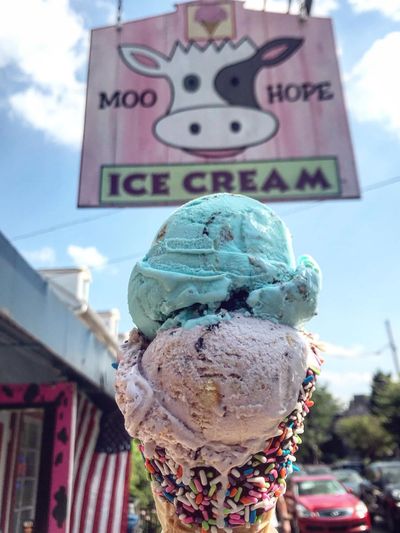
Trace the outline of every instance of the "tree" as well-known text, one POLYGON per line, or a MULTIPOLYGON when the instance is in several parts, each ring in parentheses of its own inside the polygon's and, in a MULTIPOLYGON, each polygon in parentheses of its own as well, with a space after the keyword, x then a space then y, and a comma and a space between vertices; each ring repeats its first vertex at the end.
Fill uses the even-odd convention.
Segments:
POLYGON ((386 429, 392 434, 398 444, 400 440, 400 382, 391 382, 386 389, 383 400, 383 404, 386 409, 386 419, 384 422, 386 429))
POLYGON ((161 529, 156 518, 155 506, 149 480, 149 476, 145 468, 141 454, 135 443, 132 447, 131 457, 132 473, 130 483, 130 494, 134 501, 136 513, 140 516, 141 531, 148 531, 154 533, 160 531, 161 529))
POLYGON ((374 375, 372 381, 371 387, 370 404, 370 410, 373 415, 380 416, 384 414, 384 409, 381 404, 383 394, 388 386, 391 382, 391 377, 390 373, 386 374, 378 370, 374 375))
MULTIPOLYGON (((381 372, 377 372, 373 378, 370 404, 372 413, 378 416, 383 426, 392 436, 396 443, 400 442, 400 383, 393 381, 390 374, 385 374, 381 372)), ((397 443, 397 452, 399 445, 397 443)))
POLYGON ((315 404, 310 411, 305 420, 305 433, 302 437, 303 443, 300 448, 298 456, 299 462, 310 463, 317 463, 324 459, 323 448, 333 437, 333 431, 334 422, 341 409, 340 405, 327 389, 325 386, 319 386, 313 393, 313 400, 315 404))
POLYGON ((374 415, 357 415, 340 419, 336 425, 336 430, 350 451, 362 457, 374 460, 386 456, 391 455, 394 444, 394 440, 384 427, 380 418, 374 415))

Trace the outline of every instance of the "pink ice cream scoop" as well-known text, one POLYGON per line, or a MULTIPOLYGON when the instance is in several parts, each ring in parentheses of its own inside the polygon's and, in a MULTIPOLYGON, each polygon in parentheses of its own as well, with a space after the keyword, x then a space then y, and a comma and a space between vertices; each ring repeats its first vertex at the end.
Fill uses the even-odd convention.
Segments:
POLYGON ((213 4, 205 5, 201 6, 196 10, 195 19, 196 21, 201 23, 205 22, 214 23, 219 23, 227 19, 227 14, 225 10, 220 6, 213 4))
POLYGON ((284 491, 286 473, 290 471, 303 427, 303 419, 308 410, 316 376, 319 372, 320 362, 317 352, 309 336, 290 327, 241 314, 235 314, 216 324, 160 331, 150 343, 135 329, 123 349, 124 355, 117 372, 116 400, 123 414, 128 432, 139 439, 146 467, 153 478, 153 490, 162 500, 172 503, 180 520, 187 524, 205 517, 208 526, 215 524, 229 531, 232 526, 245 524, 262 518, 284 491), (241 492, 238 506, 228 496, 237 484, 241 492), (200 501, 199 490, 204 496, 201 508, 195 503, 200 501))
POLYGON ((164 447, 176 462, 192 467, 200 462, 224 471, 242 462, 247 457, 263 448, 266 440, 279 434, 279 423, 294 410, 297 402, 300 388, 310 362, 314 355, 309 346, 308 339, 301 333, 287 326, 238 314, 213 326, 199 326, 188 329, 179 328, 163 331, 146 347, 137 335, 126 347, 126 355, 117 372, 117 401, 124 415, 128 432, 137 437, 146 445, 164 447))
POLYGON ((225 10, 220 6, 213 4, 200 6, 196 11, 195 21, 201 24, 207 31, 211 35, 213 34, 220 23, 227 19, 228 16, 225 10))

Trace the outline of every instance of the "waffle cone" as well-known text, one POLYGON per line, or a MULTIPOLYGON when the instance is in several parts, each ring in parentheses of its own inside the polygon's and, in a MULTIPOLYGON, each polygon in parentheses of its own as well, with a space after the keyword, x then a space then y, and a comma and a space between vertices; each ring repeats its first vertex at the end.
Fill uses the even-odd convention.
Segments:
MULTIPOLYGON (((201 531, 201 528, 189 527, 182 522, 175 513, 175 509, 173 505, 161 498, 153 491, 153 495, 155 503, 158 519, 162 528, 162 533, 175 533, 186 532, 197 533, 201 531)), ((274 509, 272 509, 263 515, 262 519, 255 524, 248 527, 244 526, 236 526, 234 529, 234 533, 277 533, 275 528, 271 524, 274 509)), ((218 529, 219 533, 225 530, 218 529)))
POLYGON ((201 24, 206 30, 209 35, 213 35, 216 29, 220 23, 220 21, 217 22, 201 21, 201 24))

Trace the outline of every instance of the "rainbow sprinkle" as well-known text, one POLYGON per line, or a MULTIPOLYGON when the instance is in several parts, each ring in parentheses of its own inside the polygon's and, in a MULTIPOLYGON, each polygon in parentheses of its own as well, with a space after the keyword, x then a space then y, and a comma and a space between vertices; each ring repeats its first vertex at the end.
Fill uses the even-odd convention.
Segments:
MULTIPOLYGON (((224 501, 224 528, 228 531, 236 527, 257 522, 263 513, 273 507, 278 497, 285 493, 286 487, 285 477, 298 468, 294 465, 295 455, 301 442, 300 434, 304 431, 303 421, 313 403, 311 399, 319 369, 309 367, 303 381, 296 407, 292 412, 279 426, 281 434, 267 441, 263 450, 251 456, 245 465, 233 468, 228 475, 228 485, 224 501)), ((210 531, 217 531, 217 494, 221 486, 221 477, 218 471, 211 467, 196 467, 191 469, 191 481, 186 485, 182 480, 182 467, 167 456, 165 449, 157 447, 152 458, 145 458, 144 447, 139 445, 150 478, 158 495, 174 505, 179 519, 188 526, 201 528, 201 532, 210 531)))

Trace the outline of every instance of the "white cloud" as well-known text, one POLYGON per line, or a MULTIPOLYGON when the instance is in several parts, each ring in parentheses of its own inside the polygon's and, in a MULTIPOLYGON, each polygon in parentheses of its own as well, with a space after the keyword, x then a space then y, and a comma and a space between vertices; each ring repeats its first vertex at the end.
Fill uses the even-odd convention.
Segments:
POLYGON ((400 4, 399 0, 349 0, 350 4, 356 13, 362 13, 370 11, 377 11, 391 19, 399 21, 400 19, 400 4))
POLYGON ((44 131, 51 136, 51 138, 60 143, 74 146, 78 146, 81 141, 82 133, 84 106, 84 99, 82 91, 78 88, 74 89, 71 87, 69 91, 64 94, 51 93, 47 93, 40 89, 31 87, 26 90, 18 93, 10 97, 10 102, 13 109, 27 122, 36 129, 44 131))
POLYGON ((39 249, 30 251, 22 251, 22 255, 26 258, 28 262, 32 263, 35 267, 39 267, 48 266, 50 267, 55 265, 56 257, 55 250, 50 247, 46 246, 39 249))
MULTIPOLYGON (((116 20, 117 13, 116 10, 116 3, 114 0, 110 2, 111 1, 103 0, 96 0, 95 4, 96 8, 103 10, 105 12, 106 22, 108 24, 115 24, 116 20)), ((122 20, 124 23, 124 20, 122 16, 122 20)), ((122 14, 123 16, 123 12, 122 10, 122 14)))
POLYGON ((83 21, 69 6, 67 0, 14 0, 2 4, 0 22, 0 67, 12 66, 17 69, 18 75, 17 84, 24 87, 11 94, 8 101, 11 110, 31 125, 43 131, 53 139, 59 142, 74 146, 79 146, 82 133, 85 84, 77 78, 78 73, 87 60, 87 33, 84 28, 83 21))
MULTIPOLYGON (((339 4, 338 0, 320 0, 314 2, 312 7, 311 14, 313 16, 326 16, 330 14, 338 8, 339 4)), ((266 5, 266 10, 269 11, 286 13, 288 6, 288 0, 267 0, 266 5)), ((245 7, 251 9, 264 10, 265 0, 245 0, 245 7)), ((292 1, 291 13, 297 13, 299 12, 297 0, 292 1)))
POLYGON ((314 1, 313 6, 311 11, 311 15, 316 16, 327 16, 339 8, 339 0, 318 0, 318 1, 314 1))
POLYGON ((345 358, 354 358, 359 357, 365 354, 365 349, 362 345, 357 345, 350 347, 346 347, 334 344, 328 342, 324 342, 320 344, 322 344, 327 355, 328 356, 338 357, 345 358))
POLYGON ((67 252, 77 266, 84 266, 101 269, 106 265, 108 259, 103 255, 93 246, 89 247, 82 247, 74 245, 68 245, 67 252))
POLYGON ((391 32, 381 39, 375 41, 347 76, 347 94, 349 102, 349 108, 359 122, 377 122, 388 131, 395 134, 400 140, 400 107, 398 102, 400 91, 400 70, 397 66, 398 62, 398 52, 400 48, 400 32, 391 32))
POLYGON ((354 394, 368 394, 370 390, 370 385, 372 381, 372 373, 367 371, 343 372, 323 371, 317 382, 327 386, 328 390, 338 399, 346 402, 350 400, 354 394))

